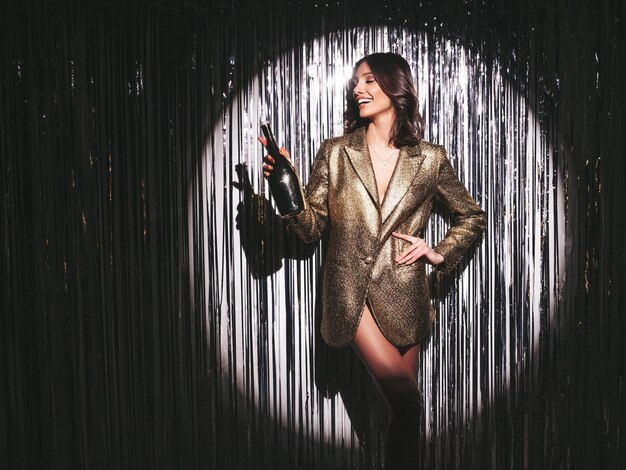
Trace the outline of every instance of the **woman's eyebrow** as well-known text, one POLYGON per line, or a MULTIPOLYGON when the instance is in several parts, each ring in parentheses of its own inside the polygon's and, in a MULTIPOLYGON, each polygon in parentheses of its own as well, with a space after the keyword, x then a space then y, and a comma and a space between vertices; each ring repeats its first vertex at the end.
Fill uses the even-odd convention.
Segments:
POLYGON ((374 74, 371 72, 364 72, 360 77, 356 76, 354 76, 351 80, 352 83, 355 84, 358 82, 359 78, 365 78, 374 77, 374 74))

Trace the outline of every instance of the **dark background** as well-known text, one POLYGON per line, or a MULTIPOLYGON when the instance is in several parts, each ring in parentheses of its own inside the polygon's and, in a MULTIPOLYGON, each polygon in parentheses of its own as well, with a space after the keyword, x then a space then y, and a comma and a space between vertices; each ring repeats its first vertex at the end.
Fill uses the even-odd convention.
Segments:
POLYGON ((0 467, 13 469, 122 468, 270 468, 305 468, 314 460, 284 448, 283 458, 255 450, 255 444, 233 435, 242 429, 228 423, 232 416, 221 408, 219 379, 214 364, 216 354, 203 342, 207 327, 191 314, 193 301, 212 303, 212 299, 190 300, 186 200, 188 186, 203 145, 223 104, 265 59, 308 37, 350 25, 381 24, 415 25, 455 39, 499 63, 511 74, 524 74, 545 132, 566 175, 568 262, 555 321, 544 328, 537 386, 531 395, 500 404, 511 422, 497 421, 503 432, 498 440, 486 433, 464 447, 481 450, 456 453, 455 468, 624 468, 624 374, 624 264, 626 123, 624 117, 626 44, 623 1, 578 2, 558 0, 379 2, 162 2, 3 2, 0 11, 0 223, 1 247, 0 467), (254 39, 257 49, 241 49, 254 39))

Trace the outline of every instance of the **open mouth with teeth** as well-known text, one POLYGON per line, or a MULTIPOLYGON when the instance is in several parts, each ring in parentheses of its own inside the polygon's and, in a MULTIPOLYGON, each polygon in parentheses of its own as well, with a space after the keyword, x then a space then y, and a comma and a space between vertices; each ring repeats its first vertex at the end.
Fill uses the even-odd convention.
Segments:
POLYGON ((357 104, 360 106, 372 102, 372 99, 366 98, 360 98, 358 99, 357 100, 357 104))

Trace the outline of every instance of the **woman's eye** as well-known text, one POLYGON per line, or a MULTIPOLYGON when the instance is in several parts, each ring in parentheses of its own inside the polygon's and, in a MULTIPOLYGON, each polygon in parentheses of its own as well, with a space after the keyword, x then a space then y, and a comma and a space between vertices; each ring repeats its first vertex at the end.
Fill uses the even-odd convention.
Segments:
POLYGON ((366 83, 372 83, 376 81, 373 79, 368 79, 367 78, 366 83))

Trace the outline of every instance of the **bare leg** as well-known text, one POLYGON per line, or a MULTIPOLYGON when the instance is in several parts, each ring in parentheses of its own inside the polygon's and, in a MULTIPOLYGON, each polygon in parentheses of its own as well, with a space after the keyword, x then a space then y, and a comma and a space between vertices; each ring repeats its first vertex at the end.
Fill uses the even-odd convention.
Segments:
POLYGON ((381 332, 368 307, 366 305, 353 342, 354 348, 373 376, 391 409, 392 416, 387 433, 385 454, 386 470, 418 469, 417 443, 419 434, 419 418, 421 411, 421 402, 416 380, 419 345, 400 350, 386 339, 381 332))

